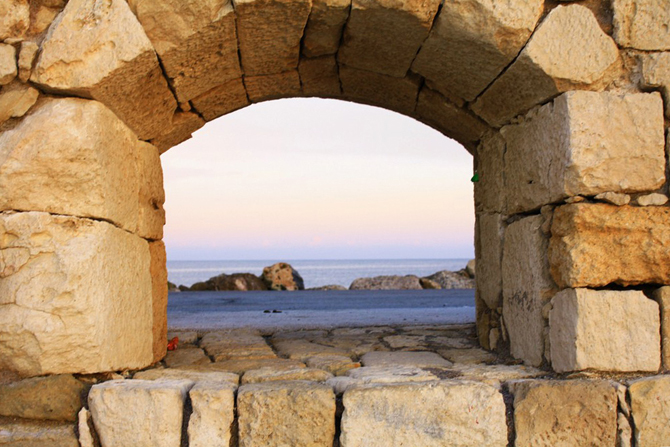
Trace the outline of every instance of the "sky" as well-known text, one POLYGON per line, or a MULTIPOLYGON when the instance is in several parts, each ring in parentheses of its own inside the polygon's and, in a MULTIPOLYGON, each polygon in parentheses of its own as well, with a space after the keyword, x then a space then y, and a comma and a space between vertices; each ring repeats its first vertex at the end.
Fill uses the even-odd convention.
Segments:
POLYGON ((169 260, 423 259, 428 258, 473 258, 474 210, 472 184, 472 158, 462 146, 429 127, 411 118, 383 109, 340 101, 309 98, 276 100, 253 105, 214 120, 193 134, 193 138, 169 150, 161 156, 166 194, 166 212, 165 241, 169 260))

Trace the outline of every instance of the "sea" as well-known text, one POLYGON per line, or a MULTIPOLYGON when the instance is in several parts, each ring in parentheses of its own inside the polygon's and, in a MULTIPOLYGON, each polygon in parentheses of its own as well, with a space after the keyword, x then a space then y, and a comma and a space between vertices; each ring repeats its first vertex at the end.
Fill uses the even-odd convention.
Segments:
MULTIPOLYGON (((306 288, 318 287, 326 285, 340 285, 348 288, 355 278, 370 277, 385 275, 408 275, 427 276, 442 270, 457 271, 466 267, 468 259, 376 259, 374 260, 301 260, 281 261, 289 263, 302 276, 306 288)), ((177 285, 190 286, 197 282, 203 281, 223 273, 229 274, 236 273, 251 273, 260 276, 264 267, 271 265, 279 261, 273 260, 257 260, 235 261, 226 260, 222 261, 167 261, 168 280, 177 285)))

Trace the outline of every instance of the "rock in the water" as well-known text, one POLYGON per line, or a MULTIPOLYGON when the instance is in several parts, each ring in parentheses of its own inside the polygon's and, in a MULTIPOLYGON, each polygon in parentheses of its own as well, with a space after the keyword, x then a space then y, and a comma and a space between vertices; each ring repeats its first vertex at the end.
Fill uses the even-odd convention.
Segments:
POLYGON ((263 290, 267 290, 267 288, 261 279, 250 273, 236 273, 231 275, 223 274, 211 278, 206 281, 193 284, 189 290, 192 291, 240 291, 263 290))
POLYGON ((337 291, 347 290, 347 288, 343 286, 339 285, 327 285, 323 286, 317 287, 307 289, 305 290, 318 291, 322 291, 339 290, 337 291))
POLYGON ((423 289, 441 289, 441 285, 435 281, 432 280, 427 278, 420 278, 420 283, 423 289))
POLYGON ((444 271, 437 272, 425 278, 440 284, 442 289, 471 289, 475 288, 475 282, 473 278, 469 277, 465 271, 453 272, 444 270, 444 271))
POLYGON ((421 290, 423 288, 418 277, 414 275, 398 276, 380 276, 369 278, 359 278, 353 281, 350 287, 350 290, 421 290))
POLYGON ((469 260, 465 268, 465 272, 467 273, 469 277, 474 278, 475 276, 476 264, 476 260, 472 259, 473 260, 469 260))
POLYGON ((304 290, 304 283, 303 279, 297 271, 289 264, 280 262, 264 268, 261 278, 269 290, 287 290, 291 291, 298 290, 304 290))

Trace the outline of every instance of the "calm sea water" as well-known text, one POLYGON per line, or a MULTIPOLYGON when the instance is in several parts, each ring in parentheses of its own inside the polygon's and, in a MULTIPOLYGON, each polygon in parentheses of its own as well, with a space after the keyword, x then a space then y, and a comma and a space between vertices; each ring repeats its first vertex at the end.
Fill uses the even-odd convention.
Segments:
MULTIPOLYGON (((300 274, 304 280, 306 288, 337 284, 348 288, 354 279, 362 277, 370 277, 384 275, 402 275, 413 274, 419 276, 426 276, 441 270, 457 271, 465 267, 468 259, 413 259, 409 260, 298 260, 288 261, 300 274)), ((167 265, 169 281, 176 284, 190 286, 196 282, 203 281, 222 273, 252 273, 260 276, 264 267, 279 262, 268 260, 255 260, 251 261, 168 261, 167 265)))

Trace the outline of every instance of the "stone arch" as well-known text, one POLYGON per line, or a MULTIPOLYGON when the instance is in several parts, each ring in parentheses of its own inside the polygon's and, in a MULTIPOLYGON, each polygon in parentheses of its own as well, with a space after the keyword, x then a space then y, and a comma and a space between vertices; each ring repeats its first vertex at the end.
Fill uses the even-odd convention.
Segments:
MULTIPOLYGON (((348 100, 384 107, 419 119, 461 142, 473 155, 481 180, 476 184, 477 322, 481 345, 489 349, 510 349, 512 355, 531 365, 551 364, 555 370, 658 371, 662 344, 666 369, 670 358, 667 329, 661 342, 659 305, 643 293, 670 283, 670 237, 665 137, 670 111, 670 17, 667 10, 650 0, 568 2, 464 0, 442 3, 436 0, 397 2, 382 0, 249 0, 233 1, 75 0, 34 4, 24 0, 9 0, 0 25, 0 209, 0 364, 27 376, 63 372, 94 372, 147 366, 165 355, 166 258, 162 243, 163 195, 159 154, 185 139, 205 122, 255 102, 285 97, 316 96, 348 100)), ((665 289, 657 289, 658 302, 667 301, 665 289)))

